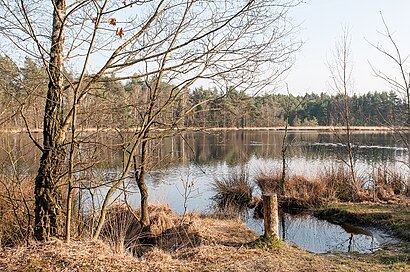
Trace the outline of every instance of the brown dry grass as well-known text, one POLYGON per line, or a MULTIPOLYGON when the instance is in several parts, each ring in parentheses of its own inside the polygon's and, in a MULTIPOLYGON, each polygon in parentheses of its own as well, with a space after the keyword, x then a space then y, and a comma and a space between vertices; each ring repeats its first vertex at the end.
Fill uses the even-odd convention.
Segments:
MULTIPOLYGON (((289 176, 285 179, 284 190, 284 196, 280 196, 280 201, 282 205, 292 207, 308 207, 321 205, 325 201, 329 200, 329 194, 333 194, 328 192, 330 188, 324 179, 319 178, 315 179, 308 179, 302 176, 293 175, 295 176, 289 176)), ((277 171, 276 172, 266 173, 259 173, 255 180, 258 186, 263 193, 278 192, 279 190, 279 185, 281 178, 281 173, 277 171)))
MULTIPOLYGON (((347 202, 361 202, 365 201, 382 202, 401 202, 403 198, 410 196, 410 180, 398 171, 394 169, 389 169, 380 167, 371 173, 366 177, 357 174, 355 180, 352 179, 350 171, 346 167, 334 165, 323 169, 317 174, 316 178, 308 179, 302 176, 293 175, 286 178, 284 186, 284 196, 280 196, 280 202, 284 205, 290 207, 318 207, 326 203, 331 203, 336 201, 347 202)), ((274 192, 278 191, 280 179, 280 174, 277 170, 270 173, 262 172, 256 176, 255 181, 262 192, 274 192)), ((251 207, 257 206, 253 201, 251 207)))
POLYGON ((192 228, 192 221, 197 217, 189 213, 185 216, 184 221, 165 204, 159 205, 149 205, 150 224, 149 228, 143 230, 139 221, 140 210, 130 211, 126 204, 114 204, 108 209, 106 219, 101 234, 101 239, 109 245, 114 252, 119 254, 124 253, 132 253, 133 255, 140 256, 154 247, 154 246, 162 249, 168 251, 174 250, 178 248, 197 245, 200 241, 196 233, 192 228))
POLYGON ((309 180, 301 176, 294 176, 287 181, 286 186, 286 197, 294 202, 299 205, 315 206, 319 205, 324 201, 326 193, 326 184, 321 180, 317 179, 309 180))
MULTIPOLYGON (((255 183, 260 189, 263 194, 266 194, 279 192, 279 186, 281 179, 281 175, 282 175, 280 171, 276 171, 268 172, 264 171, 266 172, 262 172, 258 173, 255 179, 255 183)), ((285 183, 289 182, 286 178, 285 183)))
POLYGON ((389 169, 385 167, 378 167, 371 176, 373 184, 373 200, 379 200, 386 201, 395 199, 401 195, 406 196, 410 196, 409 191, 410 180, 397 170, 393 168, 389 169))
POLYGON ((198 246, 181 248, 171 252, 155 247, 138 259, 128 255, 120 255, 113 252, 109 246, 100 241, 78 241, 65 244, 59 241, 54 241, 47 243, 36 243, 28 247, 19 247, 3 250, 0 254, 0 271, 245 271, 382 271, 408 271, 409 267, 403 263, 385 264, 374 262, 370 264, 363 260, 352 257, 315 255, 280 242, 267 247, 256 243, 248 244, 258 238, 243 223, 237 220, 217 220, 208 218, 202 219, 196 217, 192 219, 192 228, 201 238, 203 242, 198 246))
POLYGON ((133 257, 116 255, 109 246, 100 241, 73 242, 65 244, 57 240, 46 243, 36 243, 28 247, 21 247, 8 249, 0 253, 0 270, 5 271, 153 271, 150 266, 141 266, 137 260, 133 257))
POLYGON ((364 195, 363 191, 363 187, 364 183, 361 179, 356 172, 356 179, 354 182, 350 172, 348 168, 344 166, 338 165, 332 165, 331 167, 325 168, 319 173, 318 178, 326 187, 326 198, 330 200, 338 200, 348 202, 350 201, 357 202, 363 199, 364 195))

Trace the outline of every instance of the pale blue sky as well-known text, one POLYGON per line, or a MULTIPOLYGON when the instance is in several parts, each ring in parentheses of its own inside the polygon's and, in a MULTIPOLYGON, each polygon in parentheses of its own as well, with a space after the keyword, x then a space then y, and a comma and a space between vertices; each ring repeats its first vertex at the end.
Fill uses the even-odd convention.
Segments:
MULTIPOLYGON (((300 5, 290 12, 294 24, 300 24, 300 29, 296 36, 305 42, 304 46, 297 52, 295 65, 288 75, 286 80, 292 93, 301 94, 308 92, 329 92, 330 78, 328 63, 332 61, 336 43, 340 38, 346 25, 350 30, 351 40, 351 48, 353 67, 354 89, 356 93, 364 93, 369 91, 384 90, 388 91, 391 89, 384 82, 373 75, 369 62, 375 67, 384 71, 393 77, 398 77, 396 67, 393 63, 368 44, 367 40, 375 44, 379 43, 390 49, 391 47, 387 40, 378 31, 385 31, 380 15, 381 11, 402 52, 405 57, 410 54, 410 0, 308 0, 308 3, 300 5)), ((406 69, 410 72, 410 66, 406 69)))

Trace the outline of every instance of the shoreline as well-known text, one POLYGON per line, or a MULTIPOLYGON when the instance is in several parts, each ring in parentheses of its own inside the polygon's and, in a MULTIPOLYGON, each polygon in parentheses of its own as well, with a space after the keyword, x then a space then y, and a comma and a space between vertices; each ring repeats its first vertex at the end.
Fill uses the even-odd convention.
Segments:
MULTIPOLYGON (((272 131, 281 132, 285 130, 285 126, 276 126, 272 127, 240 127, 242 128, 234 127, 211 127, 207 128, 197 127, 190 127, 174 129, 175 131, 179 130, 185 132, 198 132, 202 131, 206 132, 229 131, 272 131)), ((287 131, 290 132, 341 132, 346 130, 344 126, 288 126, 287 131)), ((350 126, 351 131, 355 133, 360 132, 394 133, 396 131, 410 131, 410 127, 398 127, 376 126, 350 126)), ((78 128, 77 131, 80 132, 87 132, 91 133, 96 132, 134 132, 137 128, 122 129, 108 128, 78 128)), ((29 131, 25 128, 15 128, 11 129, 0 129, 0 133, 26 133, 29 131)), ((29 129, 31 133, 41 133, 44 131, 38 128, 29 129)), ((164 129, 157 129, 157 131, 169 131, 164 129)))

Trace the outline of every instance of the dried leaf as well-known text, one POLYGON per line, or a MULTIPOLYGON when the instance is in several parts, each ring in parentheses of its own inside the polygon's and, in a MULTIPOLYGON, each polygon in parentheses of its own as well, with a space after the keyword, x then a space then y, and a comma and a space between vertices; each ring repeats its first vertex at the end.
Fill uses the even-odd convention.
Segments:
POLYGON ((121 28, 117 28, 116 33, 116 35, 120 37, 122 39, 124 35, 124 32, 122 26, 121 28))
POLYGON ((117 23, 116 18, 108 18, 107 20, 108 24, 115 26, 116 26, 117 23))

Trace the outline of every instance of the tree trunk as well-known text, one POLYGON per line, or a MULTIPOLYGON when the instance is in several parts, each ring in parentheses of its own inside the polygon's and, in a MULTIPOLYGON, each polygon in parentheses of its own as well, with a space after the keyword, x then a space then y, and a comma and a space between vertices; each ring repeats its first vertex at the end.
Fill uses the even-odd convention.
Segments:
POLYGON ((263 195, 264 219, 264 237, 266 238, 270 238, 279 239, 279 227, 278 206, 277 195, 278 194, 274 193, 270 195, 263 195))
POLYGON ((76 103, 75 105, 76 98, 76 94, 74 95, 73 112, 72 123, 71 134, 72 132, 71 139, 69 155, 68 183, 67 190, 66 216, 65 227, 65 242, 69 242, 71 238, 71 227, 73 199, 74 174, 74 153, 75 149, 76 131, 76 103))
POLYGON ((61 194, 57 185, 62 172, 61 170, 64 159, 63 138, 61 127, 61 117, 63 82, 63 44, 64 36, 63 34, 64 24, 63 20, 66 12, 66 5, 65 0, 54 0, 53 26, 50 55, 49 74, 49 82, 45 109, 43 129, 43 149, 38 173, 35 179, 35 239, 42 241, 47 240, 51 237, 57 235, 58 225, 58 218, 61 208, 61 194))
POLYGON ((139 170, 137 164, 137 160, 134 155, 134 167, 136 180, 138 187, 140 191, 141 201, 140 200, 141 210, 140 222, 141 224, 143 229, 148 227, 150 223, 148 207, 148 188, 145 182, 146 165, 147 149, 147 141, 142 142, 141 151, 141 160, 139 170))
POLYGON ((279 184, 279 193, 282 198, 286 197, 285 196, 285 191, 286 171, 286 154, 288 146, 287 140, 288 132, 288 122, 289 120, 287 114, 286 113, 285 124, 284 134, 282 140, 281 154, 282 162, 282 171, 281 178, 279 184))
POLYGON ((138 138, 134 144, 130 152, 129 153, 129 157, 120 178, 119 177, 118 181, 113 184, 108 191, 105 197, 101 208, 100 215, 98 221, 97 226, 93 235, 92 234, 92 239, 98 239, 98 238, 100 234, 104 223, 111 197, 119 187, 124 182, 128 175, 130 170, 131 170, 133 163, 133 157, 134 157, 140 142, 140 138, 138 138))

